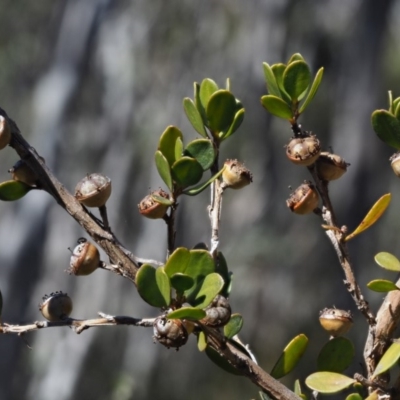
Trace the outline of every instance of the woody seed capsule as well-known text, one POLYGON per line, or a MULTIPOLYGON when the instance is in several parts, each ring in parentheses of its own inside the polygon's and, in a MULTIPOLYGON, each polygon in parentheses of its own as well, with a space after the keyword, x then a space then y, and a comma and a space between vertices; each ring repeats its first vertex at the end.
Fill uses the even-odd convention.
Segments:
POLYGON ((327 152, 321 152, 320 156, 316 162, 317 172, 321 179, 328 181, 339 179, 347 170, 349 164, 344 161, 344 159, 337 155, 327 152))
POLYGON ((74 249, 71 255, 70 262, 70 267, 68 270, 69 273, 79 276, 83 276, 88 275, 95 271, 98 267, 100 263, 100 255, 98 250, 96 246, 82 238, 78 240, 78 245, 74 249))
POLYGON ((324 308, 320 313, 319 319, 320 323, 324 330, 334 337, 343 335, 348 332, 351 327, 353 323, 352 315, 350 311, 346 311, 334 308, 324 308))
POLYGON ((164 315, 155 319, 153 326, 153 330, 154 334, 153 338, 166 347, 169 348, 173 347, 177 349, 182 346, 187 342, 188 338, 188 333, 182 321, 178 319, 167 319, 164 315))
POLYGON ((293 138, 286 147, 286 154, 290 161, 298 165, 308 166, 314 163, 318 158, 320 154, 321 150, 320 143, 316 136, 310 135, 312 136, 299 137, 293 138))
POLYGON ((318 193, 314 186, 310 182, 306 182, 301 185, 291 194, 289 198, 286 202, 291 211, 297 214, 301 215, 310 213, 318 207, 319 199, 318 193))
POLYGON ((85 206, 90 208, 95 207, 101 208, 100 207, 104 206, 111 194, 111 180, 106 176, 99 173, 95 173, 88 175, 84 178, 76 185, 75 192, 75 198, 81 203, 85 206))
POLYGON ((235 159, 236 160, 227 159, 224 164, 225 168, 222 175, 223 184, 227 187, 234 189, 239 189, 244 187, 252 182, 252 175, 250 171, 244 165, 244 164, 235 159))
POLYGON ((141 201, 138 205, 138 207, 140 214, 148 218, 153 219, 159 219, 163 218, 168 209, 169 206, 165 204, 157 202, 153 197, 153 195, 158 195, 156 196, 162 197, 169 200, 169 195, 161 189, 154 191, 141 200, 141 201))
POLYGON ((231 308, 229 303, 227 299, 221 295, 217 295, 205 310, 206 314, 206 317, 199 321, 205 325, 213 327, 220 327, 225 325, 230 320, 231 314, 231 308))
POLYGON ((56 292, 51 294, 43 296, 43 302, 39 305, 39 309, 44 317, 48 320, 53 322, 56 321, 60 321, 66 318, 68 318, 72 311, 72 301, 70 297, 66 293, 60 292, 56 292))

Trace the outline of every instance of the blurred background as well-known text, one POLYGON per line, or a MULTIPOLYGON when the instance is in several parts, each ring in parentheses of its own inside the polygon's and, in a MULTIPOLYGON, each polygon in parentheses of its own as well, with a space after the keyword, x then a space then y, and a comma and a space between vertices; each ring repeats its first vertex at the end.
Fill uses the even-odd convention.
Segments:
MULTIPOLYGON (((135 1, 121 0, 70 0, 27 2, 3 0, 0 16, 0 105, 16 122, 26 138, 70 191, 89 172, 102 172, 112 179, 113 193, 108 205, 110 223, 120 240, 138 256, 162 260, 166 251, 165 222, 140 219, 136 204, 152 189, 163 185, 152 162, 160 135, 169 124, 177 125, 183 131, 186 142, 196 137, 182 110, 182 98, 193 95, 193 83, 209 76, 222 87, 229 76, 233 91, 246 107, 246 117, 239 131, 222 146, 221 159, 238 158, 254 173, 254 183, 240 191, 225 192, 221 225, 220 247, 235 278, 230 304, 245 317, 242 340, 250 345, 263 369, 270 371, 289 339, 303 332, 310 339, 310 347, 296 370, 282 381, 289 386, 316 370, 316 356, 328 338, 319 326, 318 313, 321 308, 334 306, 355 312, 355 325, 348 335, 355 343, 357 354, 351 373, 362 372, 362 352, 368 328, 342 283, 344 277, 333 250, 315 215, 301 216, 291 214, 284 203, 291 190, 310 177, 306 169, 287 162, 283 147, 292 135, 288 123, 268 115, 258 100, 266 91, 261 63, 286 62, 294 52, 300 52, 316 72, 322 65, 326 69, 320 90, 301 121, 303 128, 317 134, 325 149, 332 149, 352 165, 345 176, 331 184, 330 192, 340 223, 354 229, 372 205, 383 193, 392 192, 392 205, 379 223, 349 244, 357 278, 375 312, 384 296, 368 292, 365 286, 370 279, 395 277, 379 269, 372 259, 378 251, 388 251, 398 255, 400 185, 387 160, 393 151, 376 137, 369 122, 372 110, 387 107, 387 90, 400 96, 400 1, 325 0, 317 2, 306 0, 135 1)), ((4 400, 159 399, 255 399, 258 389, 244 378, 232 376, 214 366, 197 348, 194 338, 178 352, 153 343, 151 329, 121 327, 91 328, 78 336, 68 328, 48 329, 21 337, 0 336, 0 398, 4 400)), ((99 310, 111 314, 150 318, 158 313, 140 299, 132 283, 104 270, 82 278, 68 276, 69 250, 85 232, 47 194, 36 191, 15 203, 0 203, 0 288, 4 296, 3 322, 24 323, 42 319, 37 307, 43 295, 60 289, 74 298, 74 318, 94 318, 99 310)), ((183 198, 179 205, 177 245, 190 247, 201 241, 210 242, 210 227, 207 215, 208 191, 195 198, 183 198)), ((10 147, 1 152, 0 180, 10 179, 7 171, 17 160, 17 154, 10 147)))

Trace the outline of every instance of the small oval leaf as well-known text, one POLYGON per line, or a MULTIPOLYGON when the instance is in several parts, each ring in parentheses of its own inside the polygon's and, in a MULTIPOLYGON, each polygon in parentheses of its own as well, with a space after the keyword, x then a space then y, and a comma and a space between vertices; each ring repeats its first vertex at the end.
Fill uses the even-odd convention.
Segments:
POLYGON ((351 363, 353 359, 355 354, 355 350, 353 345, 351 341, 343 337, 336 337, 327 342, 321 350, 318 356, 317 362, 318 370, 321 371, 325 371, 341 373, 348 368, 351 363))
POLYGON ((391 271, 400 272, 400 261, 393 254, 386 252, 381 252, 377 254, 376 254, 374 258, 376 263, 383 268, 391 271))
POLYGON ((356 382, 356 380, 348 377, 344 375, 332 372, 319 372, 312 374, 306 378, 305 383, 310 389, 315 390, 321 393, 327 394, 340 392, 356 382))
POLYGON ((352 233, 345 237, 345 242, 353 238, 357 235, 364 231, 374 224, 374 223, 378 221, 385 211, 390 203, 391 199, 391 193, 382 196, 372 207, 360 224, 352 233))
POLYGON ((18 200, 26 195, 29 191, 33 189, 32 187, 20 181, 11 180, 0 183, 0 200, 5 201, 14 201, 18 200))
POLYGON ((299 53, 296 53, 292 55, 287 64, 290 64, 296 61, 304 61, 304 60, 303 56, 299 53))
POLYGON ((275 379, 279 379, 287 374, 292 371, 297 364, 304 353, 308 345, 308 338, 304 334, 300 334, 291 340, 284 350, 271 372, 271 376, 275 378, 275 379))
POLYGON ((286 65, 282 63, 278 63, 271 66, 273 72, 280 91, 280 96, 286 103, 291 104, 291 99, 289 95, 286 92, 283 86, 283 74, 287 66, 286 65))
POLYGON ((224 332, 224 336, 230 339, 232 338, 239 333, 243 326, 243 318, 240 314, 236 313, 232 314, 230 319, 228 323, 223 327, 224 332))
POLYGON ((224 284, 223 278, 219 274, 215 273, 211 273, 206 276, 202 282, 194 300, 191 302, 196 308, 200 308, 202 309, 208 306, 211 302, 221 290, 224 284))
POLYGON ((195 130, 202 136, 206 138, 207 134, 205 130, 202 117, 200 113, 196 107, 192 99, 186 97, 183 101, 183 105, 185 113, 189 121, 195 130))
POLYGON ((309 86, 311 81, 311 73, 307 63, 301 60, 290 62, 286 68, 283 74, 283 85, 286 91, 293 101, 297 100, 309 86))
POLYGON ((171 285, 173 288, 177 290, 177 292, 182 293, 187 290, 191 288, 194 284, 194 279, 191 277, 187 275, 180 273, 176 273, 170 278, 171 280, 171 285))
POLYGON ((220 132, 229 127, 232 123, 234 119, 236 112, 236 100, 232 93, 226 90, 219 90, 210 97, 208 104, 206 108, 206 114, 208 122, 210 129, 214 132, 220 132))
POLYGON ((163 205, 171 206, 173 203, 173 201, 168 198, 163 197, 152 193, 151 196, 153 200, 160 204, 165 204, 163 205))
POLYGON ((210 97, 218 90, 218 86, 215 81, 212 80, 208 78, 206 78, 200 83, 199 97, 203 108, 206 110, 209 102, 210 97))
POLYGON ((184 150, 184 154, 193 158, 197 160, 202 167, 204 171, 208 170, 212 165, 215 159, 216 155, 216 151, 212 142, 208 139, 197 139, 190 142, 184 150))
POLYGON ((221 176, 225 168, 225 165, 218 173, 213 176, 207 181, 191 188, 183 191, 182 193, 186 195, 193 196, 194 196, 200 193, 204 190, 213 182, 220 176, 221 176))
POLYGON ((170 166, 176 161, 176 155, 175 150, 176 146, 176 142, 178 139, 183 140, 183 136, 181 131, 177 127, 170 125, 165 130, 162 134, 159 141, 158 149, 164 156, 167 160, 170 166))
POLYGON ((203 168, 195 159, 190 157, 184 156, 173 164, 171 170, 174 181, 181 187, 186 187, 194 185, 200 181, 202 177, 203 173, 203 168))
POLYGON ((263 64, 264 75, 267 87, 269 94, 274 96, 281 99, 281 95, 280 90, 273 71, 270 65, 265 62, 263 64))
POLYGON ((155 154, 155 161, 157 170, 160 176, 170 191, 174 190, 173 189, 172 179, 171 174, 170 166, 167 160, 161 152, 161 151, 157 150, 155 154))
POLYGON ((197 308, 189 307, 184 307, 173 311, 167 315, 168 320, 169 319, 180 319, 199 320, 205 317, 207 313, 203 310, 197 308))
POLYGON ((190 276, 195 279, 202 278, 215 271, 215 263, 212 257, 208 251, 199 249, 191 249, 190 252, 190 259, 187 267, 184 272, 186 274, 190 276))
POLYGON ((360 394, 356 393, 351 393, 353 394, 348 395, 345 400, 363 400, 363 398, 360 394))
POLYGON ((380 139, 388 145, 398 150, 400 149, 400 122, 394 115, 390 113, 386 110, 375 110, 371 116, 371 120, 372 126, 375 132, 380 139))
POLYGON ((246 109, 242 108, 240 110, 235 113, 234 119, 232 123, 228 129, 223 132, 220 136, 221 139, 224 140, 231 136, 240 126, 244 120, 245 110, 246 109))
POLYGON ((324 69, 325 68, 320 68, 317 73, 315 77, 312 85, 308 93, 306 98, 302 104, 299 110, 299 114, 303 113, 311 102, 317 92, 322 80, 324 69))
POLYGON ((267 111, 276 116, 281 118, 290 120, 292 117, 292 112, 290 108, 286 102, 280 98, 277 97, 272 95, 266 95, 261 98, 261 102, 263 106, 263 107, 267 109, 267 111))
POLYGON ((184 274, 187 267, 189 263, 191 257, 190 252, 187 248, 181 247, 175 250, 170 256, 165 266, 165 271, 170 278, 175 274, 180 273, 184 274))
POLYGON ((383 373, 387 371, 397 362, 400 357, 400 344, 399 342, 395 342, 391 344, 391 345, 386 351, 380 360, 373 374, 372 379, 378 375, 383 373))
POLYGON ((160 293, 164 300, 166 306, 170 305, 171 299, 171 289, 170 282, 169 278, 166 273, 164 267, 160 267, 156 269, 155 279, 156 277, 156 283, 160 293))
POLYGON ((368 283, 367 286, 370 290, 377 292, 387 293, 387 292, 395 290, 400 290, 400 288, 397 287, 394 282, 388 280, 380 279, 376 279, 378 280, 373 280, 368 283))

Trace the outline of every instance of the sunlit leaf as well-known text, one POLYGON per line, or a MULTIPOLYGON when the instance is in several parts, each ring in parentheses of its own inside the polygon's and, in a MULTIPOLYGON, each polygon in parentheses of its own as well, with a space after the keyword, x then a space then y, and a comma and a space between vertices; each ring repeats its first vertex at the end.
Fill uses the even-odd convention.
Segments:
POLYGON ((363 398, 360 394, 356 393, 351 393, 351 394, 347 396, 345 400, 363 400, 363 398))
POLYGON ((272 69, 270 65, 265 62, 263 64, 264 75, 267 87, 269 94, 278 98, 282 97, 280 92, 279 87, 272 69))
POLYGON ((222 132, 221 133, 220 137, 223 141, 229 137, 239 128, 243 121, 244 120, 245 110, 246 109, 242 108, 240 110, 235 113, 234 119, 232 123, 228 129, 222 132))
POLYGON ((175 144, 175 160, 179 160, 183 155, 183 142, 181 138, 177 138, 175 144))
POLYGON ((370 394, 367 398, 364 399, 366 400, 379 400, 379 396, 377 391, 374 391, 374 392, 370 394))
POLYGON ((206 108, 206 114, 208 122, 210 129, 214 132, 220 132, 229 127, 232 123, 234 119, 236 112, 236 100, 232 93, 226 90, 217 90, 209 99, 208 104, 206 108))
POLYGON ((197 342, 198 349, 201 353, 202 352, 207 348, 207 341, 205 333, 202 330, 198 335, 197 342))
POLYGON ((181 247, 175 250, 170 256, 165 266, 165 271, 170 278, 174 275, 178 273, 184 274, 187 267, 189 263, 191 257, 190 252, 187 248, 181 247))
POLYGON ((224 332, 224 336, 230 339, 232 338, 239 333, 242 328, 243 324, 243 318, 240 314, 236 313, 232 314, 230 319, 228 323, 223 327, 224 332))
POLYGON ((398 150, 400 149, 400 122, 394 115, 390 113, 386 110, 375 110, 371 116, 371 120, 372 126, 375 132, 380 139, 388 145, 398 150))
POLYGON ((197 139, 190 142, 184 150, 184 154, 193 158, 196 159, 203 169, 205 171, 211 167, 215 159, 216 155, 216 150, 211 140, 207 139, 197 139))
POLYGON ((299 53, 296 53, 292 55, 290 59, 289 59, 287 64, 290 64, 296 61, 304 61, 304 60, 303 56, 299 53))
POLYGON ((356 380, 340 374, 332 372, 318 372, 313 374, 312 374, 306 378, 305 383, 310 389, 326 394, 337 393, 347 388, 351 385, 356 382, 356 380))
POLYGON ((159 141, 158 149, 163 155, 167 160, 171 167, 176 160, 176 151, 175 153, 176 142, 178 139, 183 140, 183 136, 181 131, 177 127, 170 125, 165 130, 162 134, 159 141))
POLYGON ((358 227, 350 234, 344 239, 347 241, 364 231, 374 224, 382 216, 389 204, 391 200, 391 193, 382 196, 373 206, 358 227))
POLYGON ((195 299, 191 303, 197 308, 206 308, 221 290, 224 284, 222 277, 218 274, 214 273, 206 275, 197 293, 195 299))
POLYGON ((205 317, 206 316, 206 312, 204 310, 196 308, 190 307, 184 307, 173 311, 166 316, 169 319, 184 319, 195 320, 199 320, 205 317))
POLYGON ((218 90, 218 87, 214 80, 207 78, 202 81, 202 82, 200 86, 199 94, 199 98, 202 106, 204 110, 206 110, 209 102, 210 97, 218 90))
POLYGON ((291 104, 291 99, 289 95, 286 92, 283 85, 283 74, 286 68, 286 65, 281 63, 277 63, 279 64, 273 64, 271 68, 273 72, 280 91, 280 96, 286 103, 291 104))
POLYGON ((381 252, 377 254, 376 254, 374 259, 377 264, 383 268, 391 271, 400 272, 400 262, 397 257, 396 258, 393 254, 386 252, 381 252))
POLYGON ((184 156, 177 161, 173 164, 171 169, 173 180, 180 186, 184 188, 190 186, 194 185, 198 183, 202 177, 203 173, 203 169, 196 159, 190 157, 184 156))
POLYGON ((157 170, 160 176, 170 191, 172 191, 173 187, 171 173, 170 166, 167 160, 161 152, 161 151, 157 150, 155 154, 155 161, 157 170))
POLYGON ((304 334, 300 334, 291 340, 284 350, 271 372, 271 376, 275 378, 275 379, 279 379, 287 374, 292 371, 297 364, 304 353, 308 345, 308 338, 304 334))
POLYGON ((374 373, 373 374, 372 379, 378 375, 383 373, 387 371, 397 362, 400 357, 400 343, 398 342, 393 342, 383 355, 375 369, 374 373))
POLYGON ((195 130, 202 136, 206 138, 207 134, 205 130, 202 117, 200 113, 196 107, 192 99, 186 97, 183 101, 183 105, 185 113, 189 121, 192 125, 195 130))
POLYGON ((157 285, 160 293, 164 300, 165 306, 169 305, 171 301, 171 290, 170 281, 165 271, 164 267, 158 267, 155 274, 156 282, 157 285))
POLYGON ((368 283, 367 286, 370 290, 372 290, 376 292, 380 292, 384 293, 395 290, 400 290, 400 288, 397 287, 394 282, 388 280, 380 279, 376 279, 378 280, 373 280, 368 283))
POLYGON ((343 337, 335 337, 327 342, 321 350, 318 356, 317 362, 318 370, 321 371, 325 371, 336 372, 340 373, 347 369, 351 363, 353 359, 355 354, 355 350, 353 345, 351 341, 343 337))
POLYGON ((20 181, 11 180, 0 183, 0 200, 5 201, 13 201, 18 200, 26 195, 29 191, 33 189, 32 187, 20 181))
POLYGON ((306 62, 299 60, 291 63, 287 66, 284 72, 283 77, 283 85, 286 91, 293 101, 298 100, 300 95, 307 89, 310 84, 311 80, 311 73, 309 68, 306 62))
POLYGON ((315 77, 312 85, 308 93, 306 98, 302 104, 299 109, 299 114, 303 113, 311 102, 317 92, 323 77, 324 68, 320 68, 317 73, 315 77))
POLYGON ((152 192, 151 196, 153 200, 160 204, 165 204, 163 205, 171 206, 173 203, 173 201, 168 198, 163 197, 153 193, 152 192))
POLYGON ((261 102, 263 106, 263 107, 267 109, 267 111, 276 116, 285 119, 291 119, 292 117, 292 113, 291 109, 285 101, 280 98, 273 95, 266 95, 261 97, 261 102))

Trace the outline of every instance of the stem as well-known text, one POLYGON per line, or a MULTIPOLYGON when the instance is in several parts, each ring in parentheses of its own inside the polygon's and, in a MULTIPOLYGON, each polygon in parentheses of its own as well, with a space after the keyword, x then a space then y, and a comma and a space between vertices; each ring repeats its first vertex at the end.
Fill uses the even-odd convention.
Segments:
POLYGON ((108 231, 110 231, 110 228, 107 214, 107 210, 106 205, 103 205, 103 206, 99 208, 99 210, 103 223, 103 228, 108 231))
POLYGON ((175 200, 175 195, 174 197, 174 203, 170 208, 170 212, 168 216, 167 213, 164 217, 164 221, 166 222, 167 226, 167 259, 168 259, 175 249, 175 240, 176 236, 175 225, 175 220, 177 204, 175 200))

